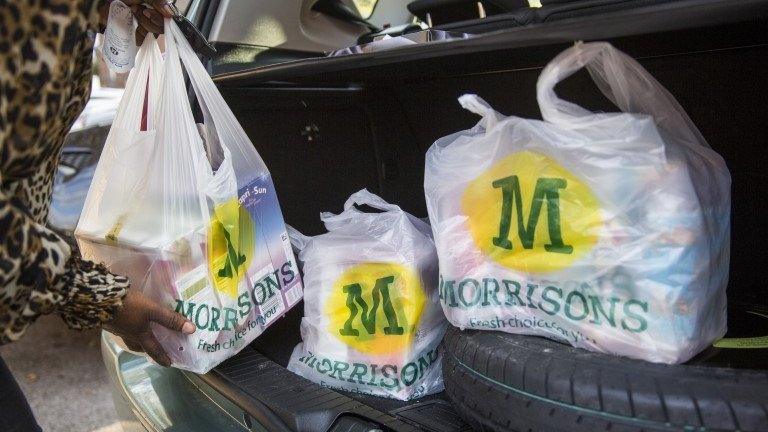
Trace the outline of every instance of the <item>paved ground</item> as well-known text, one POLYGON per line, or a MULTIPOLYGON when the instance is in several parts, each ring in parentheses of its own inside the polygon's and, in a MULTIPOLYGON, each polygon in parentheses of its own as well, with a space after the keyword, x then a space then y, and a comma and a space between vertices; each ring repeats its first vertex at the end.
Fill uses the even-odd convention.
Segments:
POLYGON ((109 379, 102 363, 99 345, 99 331, 78 332, 69 330, 57 316, 45 316, 33 325, 21 341, 0 348, 0 354, 8 365, 25 393, 41 427, 47 432, 121 432, 113 405, 110 390, 109 379))

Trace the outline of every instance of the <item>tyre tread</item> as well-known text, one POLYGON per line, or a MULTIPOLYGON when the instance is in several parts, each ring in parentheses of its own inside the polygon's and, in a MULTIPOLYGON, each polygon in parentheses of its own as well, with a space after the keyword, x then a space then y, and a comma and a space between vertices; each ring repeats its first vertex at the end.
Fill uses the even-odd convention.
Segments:
POLYGON ((528 430, 562 432, 589 432, 597 430, 628 432, 646 431, 650 432, 686 429, 714 431, 736 430, 743 431, 768 431, 768 372, 687 366, 671 366, 648 363, 584 351, 539 338, 490 332, 462 331, 452 328, 446 333, 443 366, 446 392, 461 416, 475 429, 485 431, 523 432, 528 430), (591 386, 591 390, 585 394, 597 395, 598 407, 585 405, 576 394, 578 385, 591 386), (704 416, 702 402, 712 411, 704 416))

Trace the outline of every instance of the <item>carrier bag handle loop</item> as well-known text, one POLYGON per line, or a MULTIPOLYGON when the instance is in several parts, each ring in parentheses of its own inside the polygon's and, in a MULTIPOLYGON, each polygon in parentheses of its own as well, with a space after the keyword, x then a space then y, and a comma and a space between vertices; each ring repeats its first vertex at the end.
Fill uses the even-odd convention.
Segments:
POLYGON ((345 211, 351 209, 356 205, 366 205, 373 208, 384 211, 403 211, 400 207, 394 204, 389 203, 377 195, 370 192, 366 189, 359 190, 361 191, 356 192, 349 197, 345 203, 344 206, 345 211))
POLYGON ((464 94, 458 98, 460 105, 465 109, 482 117, 480 124, 487 132, 494 128, 501 118, 500 114, 493 109, 484 99, 475 94, 464 94))
POLYGON ((166 38, 173 39, 179 57, 197 97, 198 102, 204 114, 206 126, 215 138, 207 140, 205 144, 209 155, 214 154, 229 156, 239 182, 248 183, 253 179, 268 174, 268 169, 235 116, 222 96, 210 76, 181 30, 173 20, 166 19, 165 23, 166 33, 166 38), (210 148, 215 145, 222 148, 210 148), (253 167, 260 167, 256 171, 253 167))
POLYGON ((577 129, 588 126, 595 122, 595 114, 575 104, 559 98, 555 92, 555 85, 586 66, 595 83, 604 95, 624 112, 650 115, 663 132, 690 148, 699 149, 703 146, 709 147, 699 131, 673 96, 635 60, 606 42, 578 43, 562 52, 547 65, 540 75, 537 84, 537 97, 543 119, 549 122, 567 128, 577 129))
POLYGON ((147 33, 144 42, 138 50, 134 67, 130 72, 123 94, 125 95, 119 102, 113 124, 125 130, 140 131, 142 122, 143 107, 147 107, 146 117, 148 130, 152 130, 155 126, 157 106, 160 92, 163 66, 163 58, 156 40, 153 34, 147 33))
POLYGON ((346 226, 354 220, 361 220, 361 216, 372 217, 379 216, 375 213, 368 213, 362 212, 354 207, 356 205, 365 205, 385 212, 402 212, 402 209, 398 206, 387 202, 380 197, 370 192, 366 189, 362 189, 349 197, 344 205, 344 211, 338 214, 327 212, 321 213, 320 218, 328 230, 332 231, 346 226))

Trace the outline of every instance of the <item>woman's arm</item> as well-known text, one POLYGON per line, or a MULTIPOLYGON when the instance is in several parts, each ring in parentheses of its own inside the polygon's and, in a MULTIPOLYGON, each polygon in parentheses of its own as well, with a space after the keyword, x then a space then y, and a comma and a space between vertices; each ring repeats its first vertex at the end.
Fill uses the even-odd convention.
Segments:
POLYGON ((20 200, 8 196, 0 190, 0 343, 6 343, 20 338, 27 327, 42 314, 59 313, 70 327, 81 329, 90 328, 112 320, 122 304, 129 282, 126 278, 113 275, 103 268, 81 260, 78 254, 72 254, 70 246, 56 234, 33 220, 20 200))
POLYGON ((72 329, 85 329, 101 326, 123 337, 132 349, 147 352, 159 365, 170 366, 170 359, 151 332, 150 323, 154 322, 173 330, 189 334, 195 331, 194 325, 182 315, 152 301, 136 290, 129 290, 129 279, 110 273, 104 266, 82 259, 77 251, 73 253, 69 245, 51 230, 33 220, 22 203, 0 191, 0 345, 19 339, 30 324, 43 314, 58 313, 72 329))

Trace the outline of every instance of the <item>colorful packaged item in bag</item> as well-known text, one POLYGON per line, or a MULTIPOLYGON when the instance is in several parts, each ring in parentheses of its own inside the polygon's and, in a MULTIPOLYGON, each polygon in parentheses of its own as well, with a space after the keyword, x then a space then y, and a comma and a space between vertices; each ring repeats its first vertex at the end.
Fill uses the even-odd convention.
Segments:
POLYGON ((440 297, 447 317, 456 327, 548 336, 582 348, 663 363, 683 363, 725 334, 730 235, 730 176, 722 158, 709 146, 675 99, 634 60, 606 43, 578 44, 560 54, 542 70, 536 90, 544 121, 501 116, 474 94, 460 97, 462 106, 484 117, 475 128, 438 139, 426 155, 425 190, 428 209, 440 261, 440 297), (554 85, 585 66, 602 92, 624 112, 618 113, 593 113, 555 96, 554 85))
POLYGON ((341 214, 322 213, 321 218, 329 232, 310 238, 293 231, 290 237, 300 251, 305 283, 305 315, 301 324, 302 342, 294 350, 288 368, 301 376, 331 388, 405 400, 413 399, 442 390, 440 342, 447 326, 437 295, 437 259, 429 225, 366 190, 362 190, 349 197, 341 214), (355 209, 354 204, 365 205, 378 209, 381 213, 368 213, 355 209))

